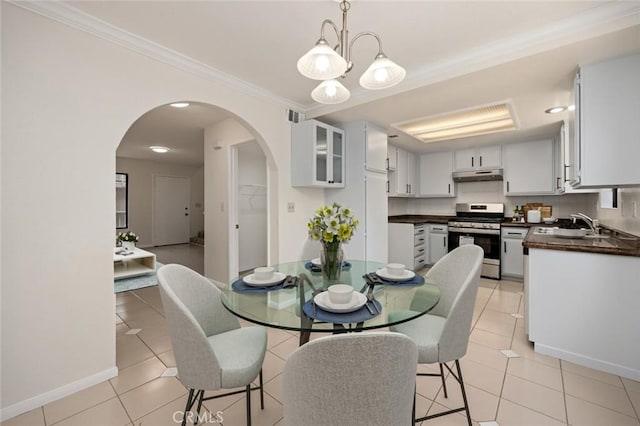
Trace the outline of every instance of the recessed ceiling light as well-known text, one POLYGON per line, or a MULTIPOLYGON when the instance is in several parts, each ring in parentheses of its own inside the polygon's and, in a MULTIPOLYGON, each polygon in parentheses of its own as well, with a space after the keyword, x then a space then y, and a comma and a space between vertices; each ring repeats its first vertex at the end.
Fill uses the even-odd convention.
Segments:
POLYGON ((170 149, 166 147, 162 146, 151 146, 150 149, 157 153, 165 153, 169 151, 170 149))
POLYGON ((468 137, 517 129, 518 125, 513 107, 509 101, 486 105, 447 113, 434 116, 424 117, 400 123, 391 124, 392 126, 426 143, 468 137))
POLYGON ((185 108, 189 106, 191 104, 184 102, 181 102, 177 103, 173 103, 169 105, 173 107, 176 108, 185 108))
POLYGON ((562 112, 568 109, 568 107, 566 106, 557 106, 545 110, 545 113, 552 114, 554 114, 562 112))

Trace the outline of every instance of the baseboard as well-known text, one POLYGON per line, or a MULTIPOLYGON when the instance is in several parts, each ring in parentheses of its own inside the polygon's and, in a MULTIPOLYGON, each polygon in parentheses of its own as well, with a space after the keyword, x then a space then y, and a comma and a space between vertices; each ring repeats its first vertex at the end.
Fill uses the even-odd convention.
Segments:
POLYGON ((65 385, 47 392, 0 409, 0 421, 4 422, 9 419, 60 399, 103 382, 118 375, 118 367, 113 367, 106 370, 65 385))
POLYGON ((535 352, 545 355, 548 355, 580 365, 602 371, 612 374, 631 379, 636 381, 640 381, 640 370, 635 369, 622 365, 612 363, 563 350, 553 347, 537 343, 534 344, 535 352))

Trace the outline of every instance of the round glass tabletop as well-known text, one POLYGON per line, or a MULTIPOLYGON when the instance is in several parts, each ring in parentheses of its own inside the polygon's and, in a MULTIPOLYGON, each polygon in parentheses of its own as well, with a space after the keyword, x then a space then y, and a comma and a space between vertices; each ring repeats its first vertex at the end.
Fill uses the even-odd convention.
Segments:
POLYGON ((398 283, 376 284, 373 288, 373 297, 377 303, 377 308, 369 301, 362 309, 362 314, 358 317, 357 312, 343 313, 325 312, 320 306, 312 306, 313 294, 326 289, 329 285, 338 283, 351 285, 356 292, 367 294, 369 290, 364 275, 385 267, 383 263, 352 260, 345 263, 338 282, 325 282, 321 272, 312 271, 310 262, 302 261, 274 265, 275 269, 285 275, 299 277, 297 285, 292 288, 284 288, 280 285, 272 289, 255 287, 237 286, 243 282, 238 277, 222 291, 222 302, 226 308, 237 316, 253 323, 271 327, 296 331, 335 332, 337 328, 347 330, 351 329, 364 330, 382 328, 408 321, 427 313, 438 303, 441 293, 435 283, 422 282, 417 284, 407 283, 398 283))

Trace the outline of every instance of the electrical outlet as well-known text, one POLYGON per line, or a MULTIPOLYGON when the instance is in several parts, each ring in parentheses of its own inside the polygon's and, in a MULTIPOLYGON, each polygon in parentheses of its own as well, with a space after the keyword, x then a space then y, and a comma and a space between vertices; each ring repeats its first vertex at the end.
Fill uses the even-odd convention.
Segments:
POLYGON ((287 206, 287 210, 290 214, 291 213, 295 212, 295 203, 293 202, 288 202, 287 206))

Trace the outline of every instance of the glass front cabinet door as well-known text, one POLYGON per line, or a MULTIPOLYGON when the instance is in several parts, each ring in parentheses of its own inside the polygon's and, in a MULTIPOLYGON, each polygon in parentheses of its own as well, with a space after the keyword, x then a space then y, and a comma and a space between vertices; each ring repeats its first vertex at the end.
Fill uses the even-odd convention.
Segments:
POLYGON ((345 161, 344 155, 345 151, 345 136, 344 131, 316 120, 309 120, 292 125, 291 160, 292 186, 307 187, 344 187, 345 161))

